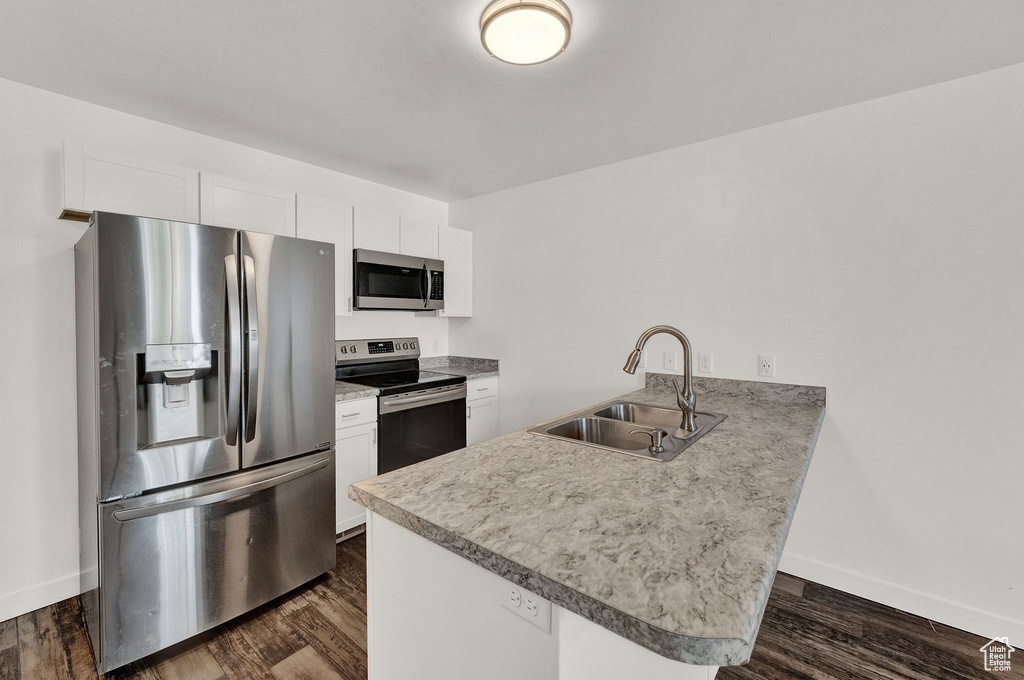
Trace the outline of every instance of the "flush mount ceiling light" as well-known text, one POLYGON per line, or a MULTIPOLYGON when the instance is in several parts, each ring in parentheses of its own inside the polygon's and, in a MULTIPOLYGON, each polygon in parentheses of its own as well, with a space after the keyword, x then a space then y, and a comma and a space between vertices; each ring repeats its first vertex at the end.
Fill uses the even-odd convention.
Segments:
POLYGON ((495 0, 484 11, 480 21, 481 39, 486 51, 499 60, 516 65, 530 65, 545 62, 562 53, 569 43, 572 19, 568 7, 559 0, 495 0))

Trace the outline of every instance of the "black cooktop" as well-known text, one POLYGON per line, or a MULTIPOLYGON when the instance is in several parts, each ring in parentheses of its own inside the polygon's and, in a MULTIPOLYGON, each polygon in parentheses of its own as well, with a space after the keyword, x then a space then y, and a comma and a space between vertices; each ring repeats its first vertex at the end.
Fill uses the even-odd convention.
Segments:
POLYGON ((422 388, 461 384, 466 382, 466 377, 429 371, 417 370, 403 370, 361 375, 352 375, 341 378, 346 382, 354 383, 380 389, 383 396, 422 388))

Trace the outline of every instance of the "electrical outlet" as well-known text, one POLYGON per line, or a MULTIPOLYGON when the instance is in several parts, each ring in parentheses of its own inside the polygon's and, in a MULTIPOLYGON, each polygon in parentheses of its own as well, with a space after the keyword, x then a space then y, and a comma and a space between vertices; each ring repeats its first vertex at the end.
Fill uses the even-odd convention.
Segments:
POLYGON ((713 353, 699 353, 698 358, 698 372, 709 374, 713 373, 713 353))
POLYGON ((668 370, 677 370, 679 362, 678 352, 674 352, 666 351, 664 354, 664 368, 668 370))
POLYGON ((432 352, 435 356, 440 354, 440 339, 433 339, 431 343, 432 352))
POLYGON ((776 361, 774 355, 760 355, 758 358, 758 375, 762 377, 775 377, 776 371, 776 361))
POLYGON ((500 602, 502 607, 547 633, 551 633, 551 606, 550 602, 529 591, 502 579, 502 587, 500 591, 500 602))

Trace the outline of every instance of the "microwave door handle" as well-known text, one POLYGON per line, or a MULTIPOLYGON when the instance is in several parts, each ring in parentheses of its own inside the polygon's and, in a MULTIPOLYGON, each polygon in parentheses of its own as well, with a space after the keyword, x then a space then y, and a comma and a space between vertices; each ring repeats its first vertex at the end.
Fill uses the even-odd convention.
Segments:
POLYGON ((256 278, 254 261, 251 256, 246 255, 243 259, 243 278, 245 285, 246 326, 245 326, 247 369, 247 383, 245 399, 246 419, 244 442, 251 442, 255 436, 259 382, 259 332, 256 278))
POLYGON ((423 269, 425 285, 425 292, 423 300, 424 302, 424 308, 428 308, 431 291, 431 279, 429 270, 426 262, 424 262, 423 269))
POLYGON ((227 443, 232 446, 237 444, 240 415, 242 372, 241 314, 238 280, 238 269, 236 256, 233 254, 225 257, 226 294, 227 300, 227 335, 226 339, 227 361, 227 374, 226 435, 227 443))

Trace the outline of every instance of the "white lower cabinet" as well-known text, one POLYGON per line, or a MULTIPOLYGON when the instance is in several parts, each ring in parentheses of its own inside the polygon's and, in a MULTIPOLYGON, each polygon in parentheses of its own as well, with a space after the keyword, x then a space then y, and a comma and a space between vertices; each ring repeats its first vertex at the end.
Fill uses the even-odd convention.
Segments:
MULTIPOLYGON (((336 441, 336 533, 341 533, 365 523, 365 509, 361 506, 348 498, 348 487, 352 484, 377 475, 377 422, 371 422, 345 426, 342 416, 351 413, 372 413, 376 418, 376 399, 338 403, 336 441)), ((363 416, 352 416, 353 420, 366 421, 363 416)))
POLYGON ((493 438, 499 435, 498 416, 498 379, 495 377, 482 379, 467 381, 467 447, 493 438))

